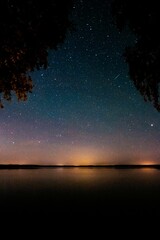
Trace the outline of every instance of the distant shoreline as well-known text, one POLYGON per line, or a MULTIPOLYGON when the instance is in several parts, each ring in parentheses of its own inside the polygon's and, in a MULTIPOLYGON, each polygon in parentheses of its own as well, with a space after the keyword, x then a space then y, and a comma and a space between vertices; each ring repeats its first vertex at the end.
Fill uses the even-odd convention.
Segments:
POLYGON ((141 164, 139 165, 137 164, 133 165, 135 164, 128 165, 124 164, 118 165, 47 165, 25 164, 0 164, 0 170, 3 169, 34 169, 51 168, 106 168, 123 169, 132 169, 149 168, 160 169, 160 165, 156 164, 150 165, 145 165, 141 164))

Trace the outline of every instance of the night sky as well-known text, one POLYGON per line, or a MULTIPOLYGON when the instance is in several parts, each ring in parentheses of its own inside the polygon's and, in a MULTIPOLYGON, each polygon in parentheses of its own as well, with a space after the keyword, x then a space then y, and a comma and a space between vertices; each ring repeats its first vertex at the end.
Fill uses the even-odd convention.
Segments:
POLYGON ((81 0, 75 4, 71 18, 75 24, 76 31, 68 34, 64 44, 60 46, 57 51, 49 51, 49 67, 45 70, 36 71, 31 74, 33 79, 34 87, 26 102, 17 102, 16 98, 13 98, 12 102, 4 102, 4 109, 0 110, 0 163, 6 164, 10 163, 27 164, 71 164, 75 165, 84 164, 143 164, 160 163, 160 113, 148 102, 146 103, 143 98, 135 88, 128 75, 128 66, 124 61, 123 55, 124 49, 127 45, 134 44, 135 39, 127 29, 120 33, 112 23, 109 7, 104 6, 104 0, 89 0, 85 1, 81 0))

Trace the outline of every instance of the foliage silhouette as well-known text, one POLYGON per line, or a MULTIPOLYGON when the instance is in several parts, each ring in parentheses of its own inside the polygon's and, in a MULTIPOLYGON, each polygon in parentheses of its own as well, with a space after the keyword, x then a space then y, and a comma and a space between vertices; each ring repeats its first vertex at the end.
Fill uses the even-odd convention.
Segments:
POLYGON ((136 39, 134 46, 126 47, 124 54, 125 59, 128 64, 129 68, 129 73, 130 77, 133 81, 135 86, 141 94, 144 97, 145 101, 150 101, 157 110, 160 111, 160 98, 159 94, 160 72, 160 44, 159 25, 160 20, 159 7, 158 1, 145 1, 145 2, 138 0, 113 0, 112 6, 112 10, 113 20, 116 25, 120 31, 127 25, 134 35, 135 33, 136 39))
MULTIPOLYGON (((48 64, 47 58, 48 54, 48 49, 57 49, 58 45, 63 43, 67 32, 72 29, 72 24, 69 18, 73 3, 73 0, 68 0, 64 1, 60 0, 47 0, 43 1, 35 0, 1 0, 0 3, 0 76, 0 91, 1 97, 10 101, 14 92, 19 100, 26 100, 28 93, 32 91, 33 85, 29 72, 35 70, 35 69, 46 68, 48 64)), ((0 108, 4 107, 0 99, 0 101, 0 108)))

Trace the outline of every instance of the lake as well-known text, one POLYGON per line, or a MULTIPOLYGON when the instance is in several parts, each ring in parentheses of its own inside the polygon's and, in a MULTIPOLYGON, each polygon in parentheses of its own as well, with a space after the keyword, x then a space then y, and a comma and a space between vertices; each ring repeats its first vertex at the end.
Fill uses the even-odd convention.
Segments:
POLYGON ((139 216, 159 216, 160 212, 160 170, 152 168, 130 169, 94 168, 89 168, 73 167, 67 168, 60 167, 56 168, 24 169, 0 169, 0 214, 16 214, 21 215, 28 214, 32 215, 37 214, 42 214, 51 215, 56 214, 60 215, 73 214, 93 215, 114 216, 130 216, 134 215, 139 216))

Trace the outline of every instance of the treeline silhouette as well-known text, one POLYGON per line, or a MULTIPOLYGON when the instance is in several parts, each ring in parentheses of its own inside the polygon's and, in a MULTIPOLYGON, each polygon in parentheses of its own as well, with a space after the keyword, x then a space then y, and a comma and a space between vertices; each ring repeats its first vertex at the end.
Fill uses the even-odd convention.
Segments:
MULTIPOLYGON (((0 3, 0 72, 0 91, 1 97, 10 101, 14 92, 19 100, 27 100, 27 94, 32 91, 33 85, 29 72, 42 67, 46 68, 48 64, 47 54, 48 56, 48 49, 56 49, 58 45, 64 42, 67 31, 71 29, 72 25, 69 17, 73 4, 73 0, 47 0, 43 1, 35 0, 1 0, 0 3)), ((3 105, 0 100, 0 106, 2 109, 3 105)))
POLYGON ((160 21, 159 2, 152 0, 147 1, 133 0, 113 0, 112 7, 112 14, 114 22, 121 32, 127 25, 133 34, 135 34, 136 40, 133 46, 126 47, 124 54, 125 59, 128 64, 129 68, 129 74, 135 86, 146 101, 150 101, 157 110, 160 111, 160 98, 159 94, 160 74, 160 36, 159 31, 160 21))

